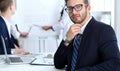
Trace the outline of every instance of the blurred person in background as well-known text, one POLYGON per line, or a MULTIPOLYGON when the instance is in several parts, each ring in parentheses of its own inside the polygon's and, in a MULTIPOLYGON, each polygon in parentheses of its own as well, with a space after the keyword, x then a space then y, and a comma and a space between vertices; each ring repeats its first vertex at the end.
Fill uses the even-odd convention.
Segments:
MULTIPOLYGON (((15 5, 14 0, 0 0, 0 26, 1 24, 0 29, 0 36, 4 38, 5 42, 5 44, 7 51, 8 54, 13 54, 11 53, 16 54, 29 54, 29 52, 25 50, 20 47, 19 47, 14 43, 13 36, 15 39, 19 39, 17 38, 18 34, 17 33, 19 32, 14 31, 10 22, 11 15, 12 16, 15 12, 15 5), (11 50, 12 49, 14 50, 11 50)), ((4 52, 2 40, 0 37, 0 54, 5 54, 4 52)))

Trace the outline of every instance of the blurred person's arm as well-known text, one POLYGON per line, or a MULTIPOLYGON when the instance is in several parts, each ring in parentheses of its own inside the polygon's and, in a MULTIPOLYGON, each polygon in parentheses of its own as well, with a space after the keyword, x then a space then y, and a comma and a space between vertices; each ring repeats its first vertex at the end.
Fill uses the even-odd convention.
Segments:
POLYGON ((45 31, 52 29, 52 26, 43 26, 42 29, 47 30, 45 31))
POLYGON ((19 31, 21 37, 27 37, 29 33, 27 32, 21 32, 19 31))
POLYGON ((46 30, 46 31, 51 29, 51 30, 55 31, 53 27, 54 26, 43 26, 42 29, 46 30))
POLYGON ((22 48, 15 45, 14 44, 15 48, 13 49, 12 50, 12 54, 21 54, 26 55, 30 53, 30 52, 22 48))
MULTIPOLYGON (((21 32, 18 28, 17 24, 15 24, 15 30, 13 31, 18 31, 15 33, 19 32, 19 36, 23 37, 27 37, 29 33, 27 32, 21 32)), ((13 28, 14 30, 14 25, 13 28)))

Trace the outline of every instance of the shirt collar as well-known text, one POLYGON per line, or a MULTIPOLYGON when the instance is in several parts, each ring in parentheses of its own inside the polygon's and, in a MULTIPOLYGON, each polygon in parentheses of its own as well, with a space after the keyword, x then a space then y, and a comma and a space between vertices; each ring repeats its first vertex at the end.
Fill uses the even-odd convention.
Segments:
POLYGON ((91 16, 88 21, 82 26, 80 34, 81 33, 82 35, 88 23, 92 18, 91 16))

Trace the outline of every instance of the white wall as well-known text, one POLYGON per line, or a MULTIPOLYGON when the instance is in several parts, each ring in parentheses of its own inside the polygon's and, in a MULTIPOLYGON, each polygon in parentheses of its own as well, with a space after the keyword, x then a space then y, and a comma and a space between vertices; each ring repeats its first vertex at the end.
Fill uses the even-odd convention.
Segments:
POLYGON ((115 0, 115 30, 117 35, 118 41, 119 47, 120 45, 120 3, 119 5, 120 1, 120 0, 115 0))
POLYGON ((64 0, 17 0, 16 14, 14 15, 12 21, 13 19, 14 23, 18 24, 19 29, 22 31, 26 31, 26 32, 30 30, 28 29, 32 26, 33 26, 29 34, 29 35, 26 39, 22 39, 22 47, 23 47, 31 51, 32 52, 38 53, 38 51, 43 52, 52 52, 52 51, 54 52, 57 48, 56 44, 56 40, 52 39, 54 37, 48 38, 45 42, 45 48, 42 48, 44 47, 39 45, 44 45, 44 44, 41 44, 45 41, 42 42, 38 39, 42 39, 40 38, 42 37, 46 38, 46 36, 53 36, 60 33, 56 32, 51 31, 53 30, 45 31, 41 28, 41 26, 47 25, 51 25, 58 24, 58 20, 60 15, 60 12, 64 4, 64 0), (34 26, 32 25, 38 25, 39 27, 34 26), (42 50, 45 49, 47 50, 42 50), (39 49, 40 47, 40 51, 39 49))
POLYGON ((57 21, 59 17, 60 13, 60 8, 62 5, 60 0, 49 0, 51 1, 47 0, 17 0, 17 9, 16 11, 17 19, 16 23, 17 22, 19 26, 20 24, 20 29, 24 30, 28 30, 28 29, 30 26, 34 24, 41 25, 39 26, 48 25, 52 25, 58 23, 57 21), (22 28, 25 27, 26 27, 27 26, 28 28, 22 28))

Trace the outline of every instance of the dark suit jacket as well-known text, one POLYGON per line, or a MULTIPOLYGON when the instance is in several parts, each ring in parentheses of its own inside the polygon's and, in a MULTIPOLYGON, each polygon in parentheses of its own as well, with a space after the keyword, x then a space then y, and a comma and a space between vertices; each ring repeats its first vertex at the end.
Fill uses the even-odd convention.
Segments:
MULTIPOLYGON (((120 71, 120 56, 115 33, 111 27, 111 26, 105 24, 97 21, 93 18, 89 21, 89 22, 84 31, 81 39, 81 43, 79 49, 78 57, 76 67, 75 69, 78 71, 120 71)), ((66 71, 70 71, 71 67, 71 59, 73 47, 73 42, 70 43, 68 47, 67 48, 64 44, 64 41, 62 41, 59 47, 54 56, 54 63, 55 67, 60 69, 65 67, 66 64, 67 66, 67 67, 66 71)))
POLYGON ((7 51, 8 54, 11 54, 11 48, 14 48, 13 42, 9 36, 7 27, 5 22, 1 16, 0 17, 0 54, 4 54, 3 44, 2 41, 1 36, 4 38, 7 51))

